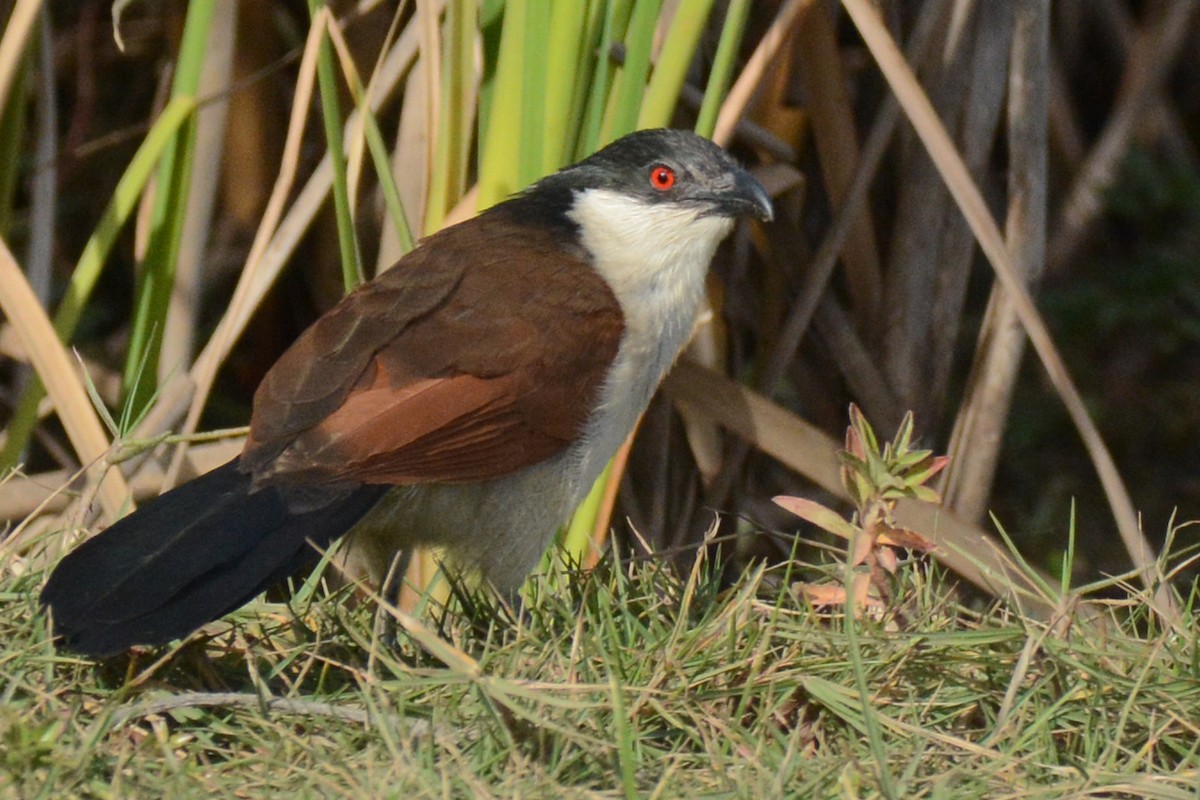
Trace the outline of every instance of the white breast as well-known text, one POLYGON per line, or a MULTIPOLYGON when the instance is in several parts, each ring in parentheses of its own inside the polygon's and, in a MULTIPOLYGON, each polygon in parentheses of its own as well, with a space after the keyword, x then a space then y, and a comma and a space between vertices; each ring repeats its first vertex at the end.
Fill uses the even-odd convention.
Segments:
POLYGON ((660 382, 689 339, 704 289, 705 277, 717 245, 729 234, 734 222, 724 217, 700 216, 694 207, 648 203, 608 190, 591 190, 578 194, 571 216, 580 226, 582 243, 593 258, 593 267, 609 283, 624 313, 625 330, 618 352, 602 390, 600 404, 588 422, 584 438, 571 451, 578 464, 578 503, 630 432, 660 382))

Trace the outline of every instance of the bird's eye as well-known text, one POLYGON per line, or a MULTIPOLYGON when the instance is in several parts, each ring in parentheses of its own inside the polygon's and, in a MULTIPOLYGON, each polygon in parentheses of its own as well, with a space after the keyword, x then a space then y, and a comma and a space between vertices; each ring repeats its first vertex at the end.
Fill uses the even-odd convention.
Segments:
POLYGON ((662 164, 653 167, 650 172, 650 182, 652 187, 659 191, 666 191, 670 189, 675 185, 676 179, 676 174, 674 170, 662 164))

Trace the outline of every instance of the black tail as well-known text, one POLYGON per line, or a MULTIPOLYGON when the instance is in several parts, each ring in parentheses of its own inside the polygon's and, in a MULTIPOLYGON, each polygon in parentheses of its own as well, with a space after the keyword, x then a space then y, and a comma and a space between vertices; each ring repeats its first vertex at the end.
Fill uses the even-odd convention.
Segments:
POLYGON ((152 501, 68 554, 57 566, 43 590, 40 601, 52 611, 55 634, 67 649, 95 656, 110 655, 136 644, 161 644, 180 637, 242 605, 273 584, 293 574, 317 557, 311 544, 324 548, 352 527, 380 497, 387 487, 371 486, 331 495, 330 502, 314 504, 312 496, 291 504, 284 491, 273 487, 254 489, 250 477, 239 471, 235 460, 152 501))

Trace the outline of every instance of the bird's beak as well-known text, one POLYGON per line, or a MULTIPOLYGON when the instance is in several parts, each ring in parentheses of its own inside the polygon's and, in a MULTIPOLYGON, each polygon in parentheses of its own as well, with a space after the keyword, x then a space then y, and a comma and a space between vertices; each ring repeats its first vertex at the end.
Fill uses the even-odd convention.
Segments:
POLYGON ((720 202, 721 208, 732 216, 749 216, 769 223, 773 218, 773 206, 769 195, 759 182, 746 171, 738 169, 732 172, 733 179, 731 188, 721 193, 720 202))

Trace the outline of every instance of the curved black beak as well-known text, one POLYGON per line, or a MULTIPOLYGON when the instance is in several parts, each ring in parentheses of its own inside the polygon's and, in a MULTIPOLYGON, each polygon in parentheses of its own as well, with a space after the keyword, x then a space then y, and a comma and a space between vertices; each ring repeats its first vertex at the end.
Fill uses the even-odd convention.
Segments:
POLYGON ((741 169, 732 170, 732 185, 728 189, 721 191, 717 198, 718 204, 722 212, 732 217, 752 217, 768 223, 773 219, 773 206, 769 195, 759 182, 746 171, 741 169))
POLYGON ((762 185, 746 171, 739 171, 735 181, 735 191, 739 191, 752 208, 752 214, 758 219, 764 222, 769 222, 773 220, 773 206, 770 196, 762 185))

